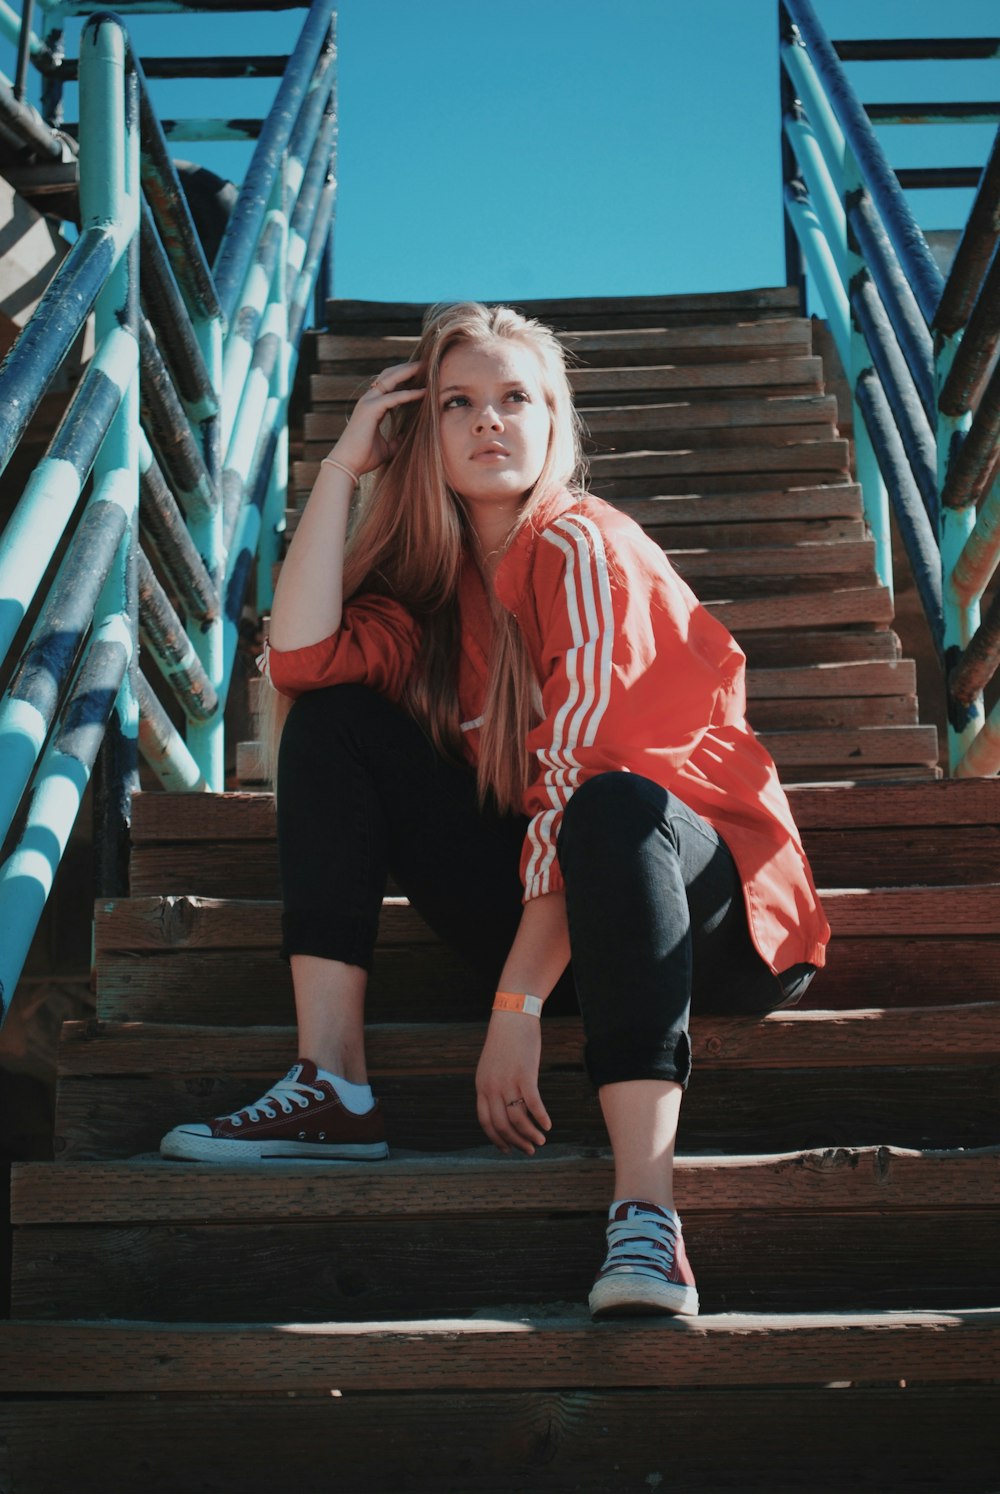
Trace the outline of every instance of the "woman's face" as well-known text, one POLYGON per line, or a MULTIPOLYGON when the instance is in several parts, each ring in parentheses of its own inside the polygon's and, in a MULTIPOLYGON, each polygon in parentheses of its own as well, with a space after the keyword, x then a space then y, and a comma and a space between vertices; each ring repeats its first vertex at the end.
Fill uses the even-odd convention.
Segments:
POLYGON ((441 361, 439 380, 439 425, 441 452, 447 482, 458 495, 471 503, 519 503, 537 482, 548 451, 551 422, 538 360, 529 346, 508 340, 493 340, 486 343, 462 343, 449 350, 441 361))

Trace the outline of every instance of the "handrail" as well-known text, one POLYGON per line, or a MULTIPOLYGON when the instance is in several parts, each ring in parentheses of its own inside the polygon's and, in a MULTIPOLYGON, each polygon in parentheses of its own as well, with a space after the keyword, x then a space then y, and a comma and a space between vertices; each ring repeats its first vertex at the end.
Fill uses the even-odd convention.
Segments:
MULTIPOLYGON (((925 171, 893 173, 870 120, 909 123, 901 104, 865 109, 842 68, 842 59, 865 60, 875 57, 1000 56, 1000 40, 993 38, 908 41, 830 42, 809 0, 782 0, 779 6, 785 142, 786 212, 830 321, 853 393, 859 478, 882 581, 893 584, 886 507, 891 500, 942 668, 947 696, 950 771, 962 775, 1000 772, 1000 708, 985 720, 981 689, 1000 665, 1000 601, 981 624, 978 602, 1000 560, 1000 370, 989 375, 1000 322, 1000 132, 978 186, 977 197, 947 282, 942 275, 903 193, 902 184, 938 182, 925 171)), ((914 119, 996 118, 994 106, 913 105, 914 119)), ((949 184, 964 180, 966 172, 947 171, 949 184)))
MULTIPOLYGON (((288 487, 287 411, 300 334, 329 241, 335 191, 330 172, 336 137, 333 0, 314 0, 288 62, 228 224, 214 271, 208 266, 124 21, 86 0, 60 5, 37 0, 36 11, 89 16, 81 36, 79 149, 81 232, 0 370, 0 472, 6 467, 54 375, 92 312, 96 316, 95 353, 0 539, 0 660, 20 648, 0 704, 0 842, 18 825, 17 844, 0 869, 0 1019, 6 1009, 95 761, 100 814, 104 825, 102 893, 118 893, 139 752, 166 786, 197 790, 223 788, 223 711, 235 660, 238 618, 258 554, 259 596, 266 601, 288 487), (182 735, 139 669, 140 653, 153 659, 186 724, 182 735), (57 576, 43 596, 42 580, 63 538, 67 541, 57 576)), ((53 110, 63 81, 57 31, 24 44, 48 79, 53 110)), ((234 5, 122 0, 120 12, 232 9, 234 5)), ((0 33, 10 34, 10 9, 0 0, 0 33)), ((238 9, 278 7, 240 1, 238 9)))

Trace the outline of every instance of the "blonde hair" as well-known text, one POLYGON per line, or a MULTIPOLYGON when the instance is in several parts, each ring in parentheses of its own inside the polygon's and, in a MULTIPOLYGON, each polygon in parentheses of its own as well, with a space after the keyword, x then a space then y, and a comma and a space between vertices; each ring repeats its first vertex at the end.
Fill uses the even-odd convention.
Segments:
MULTIPOLYGON (((416 618, 421 630, 421 653, 402 703, 423 727, 439 752, 455 761, 463 760, 456 672, 459 646, 458 587, 468 524, 460 497, 447 484, 440 448, 440 368, 445 355, 457 346, 510 340, 530 349, 537 359, 550 420, 549 445, 539 477, 521 507, 505 546, 509 545, 547 493, 582 484, 581 424, 573 405, 564 349, 550 328, 508 307, 467 302, 432 306, 425 316, 422 334, 411 360, 419 365, 411 382, 428 390, 424 399, 399 406, 391 415, 388 437, 392 458, 363 481, 353 514, 344 556, 344 599, 366 591, 395 597, 416 618)), ((538 717, 539 691, 516 621, 494 601, 494 628, 477 771, 480 800, 492 799, 502 811, 519 811, 528 778, 527 734, 538 717)), ((286 709, 271 700, 273 762, 286 709)))

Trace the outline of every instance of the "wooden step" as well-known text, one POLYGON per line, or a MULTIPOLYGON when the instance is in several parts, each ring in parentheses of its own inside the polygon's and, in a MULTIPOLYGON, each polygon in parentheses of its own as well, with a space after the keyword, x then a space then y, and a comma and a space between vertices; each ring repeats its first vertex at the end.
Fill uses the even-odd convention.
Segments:
MULTIPOLYGON (((717 321, 724 323, 796 316, 800 310, 798 293, 792 286, 741 291, 655 296, 519 299, 513 303, 523 314, 541 320, 557 330, 625 327, 704 325, 717 321)), ((390 334, 417 335, 428 303, 331 299, 327 303, 327 324, 333 331, 375 336, 390 334)), ((315 332, 311 337, 316 339, 324 334, 315 332)))
POLYGON ((333 1447, 338 1488, 350 1494, 371 1490, 555 1494, 634 1494, 665 1478, 692 1494, 732 1494, 734 1472, 746 1489, 765 1467, 769 1494, 842 1494, 845 1487, 880 1493, 905 1486, 909 1494, 979 1494, 989 1489, 998 1458, 992 1386, 857 1385, 841 1381, 828 1387, 716 1389, 709 1400, 701 1389, 421 1391, 359 1393, 283 1391, 240 1399, 238 1394, 146 1396, 104 1402, 93 1398, 23 1399, 0 1423, 8 1436, 17 1489, 127 1494, 210 1487, 214 1494, 272 1494, 288 1477, 289 1447, 296 1449, 296 1489, 305 1494, 329 1494, 333 1447), (961 1448, 961 1473, 956 1472, 955 1445, 961 1448))
MULTIPOLYGON (((483 1149, 441 1156, 409 1154, 375 1165, 270 1163, 223 1169, 144 1158, 115 1163, 37 1163, 18 1166, 14 1186, 13 1317, 130 1317, 221 1322, 252 1318, 263 1297, 272 1318, 312 1321, 434 1316, 487 1309, 514 1300, 531 1304, 584 1299, 602 1253, 604 1222, 614 1177, 610 1157, 552 1147, 532 1161, 509 1162, 483 1149)), ((986 1307, 1000 1291, 1000 1260, 992 1247, 1000 1203, 1000 1151, 914 1153, 884 1147, 739 1158, 683 1158, 677 1173, 679 1206, 705 1312, 986 1307), (799 1247, 791 1263, 781 1245, 792 1231, 799 1247)))
MULTIPOLYGON (((910 1012, 776 1014, 765 1019, 705 1018, 693 1029, 699 1076, 684 1107, 680 1145, 683 1150, 775 1151, 833 1145, 978 1146, 993 1140, 1000 1007, 988 1002, 979 1007, 910 1012)), ((220 1027, 201 1035, 169 1027, 93 1028, 67 1026, 61 1061, 56 1130, 58 1155, 67 1161, 130 1156, 156 1149, 163 1133, 178 1122, 231 1112, 258 1097, 295 1060, 293 1029, 250 1033, 220 1027)), ((373 1025, 368 1030, 369 1067, 386 1110, 391 1144, 438 1151, 478 1145, 483 1139, 475 1117, 473 1078, 486 1026, 468 1023, 373 1025)), ((579 1029, 573 1020, 546 1017, 541 1087, 555 1124, 553 1139, 574 1146, 602 1145, 604 1132, 596 1100, 583 1071, 579 1029)), ((484 994, 467 1005, 467 1014, 489 1010, 484 994)))
MULTIPOLYGON (((646 326, 633 328, 564 332, 559 335, 572 357, 591 367, 604 367, 677 364, 812 355, 811 323, 799 317, 768 319, 755 322, 679 327, 646 326)), ((418 339, 414 335, 373 337, 320 333, 314 346, 320 368, 362 375, 410 360, 418 339)))
MULTIPOLYGON (((103 1162, 20 1162, 12 1168, 11 1221, 16 1227, 102 1224, 187 1223, 236 1224, 276 1217, 291 1222, 417 1218, 502 1218, 509 1214, 550 1216, 605 1213, 613 1170, 609 1149, 578 1151, 550 1144, 534 1158, 504 1157, 486 1145, 463 1152, 433 1154, 399 1151, 382 1164, 338 1162, 306 1164, 275 1161, 234 1167, 165 1161, 158 1156, 103 1162)), ((707 1220, 715 1213, 843 1214, 898 1209, 907 1214, 1000 1209, 1000 1147, 922 1152, 882 1146, 804 1151, 772 1155, 679 1157, 675 1176, 686 1229, 697 1215, 707 1220)))
MULTIPOLYGON (((581 406, 608 403, 608 396, 618 396, 623 402, 634 403, 637 396, 646 396, 657 402, 668 393, 693 399, 698 395, 715 400, 731 389, 738 398, 764 398, 773 393, 788 395, 822 395, 822 360, 808 354, 721 362, 686 363, 608 368, 570 368, 569 381, 581 406)), ((334 364, 325 372, 322 367, 309 377, 310 404, 313 409, 327 405, 353 406, 369 382, 367 374, 336 372, 334 364)))
POLYGON ((56 1322, 0 1323, 0 1382, 28 1393, 266 1393, 275 1389, 329 1395, 331 1384, 344 1392, 494 1388, 693 1386, 826 1384, 837 1381, 989 1384, 1000 1372, 1000 1308, 942 1313, 901 1312, 800 1315, 729 1315, 593 1324, 581 1312, 531 1321, 518 1315, 416 1322, 294 1325, 268 1322, 233 1325, 56 1322))
MULTIPOLYGON (((109 1021, 205 1022, 235 1025, 288 1023, 294 1008, 287 965, 277 959, 274 945, 262 948, 238 946, 201 951, 109 950, 97 954, 98 1014, 109 1021)), ((883 930, 871 936, 838 936, 827 967, 807 994, 803 1005, 832 1009, 855 1008, 859 1001, 882 1006, 910 1006, 992 999, 996 993, 1000 938, 977 934, 919 936, 883 930)), ((442 946, 421 943, 383 948, 378 953, 369 986, 368 1009, 372 1021, 408 1021, 419 1010, 433 1020, 463 1020, 474 1010, 485 1010, 493 992, 442 946)))
MULTIPOLYGON (((277 947, 280 941, 280 903, 262 900, 232 901, 186 896, 99 899, 95 909, 95 948, 98 953, 115 949, 137 950, 277 947)), ((821 894, 835 935, 875 935, 887 929, 916 936, 970 933, 1000 934, 1000 883, 961 886, 887 887, 872 889, 823 889, 821 894)), ((383 900, 380 943, 385 947, 435 941, 433 934, 404 898, 390 897, 383 900)))
MULTIPOLYGON (((689 434, 732 430, 769 432, 783 428, 819 430, 830 436, 834 435, 838 408, 832 395, 774 396, 745 399, 736 396, 716 401, 709 398, 633 405, 588 405, 584 419, 589 438, 598 443, 633 441, 645 434, 680 431, 689 434)), ((341 401, 328 406, 317 400, 303 418, 302 432, 305 440, 334 440, 342 433, 350 411, 341 401)))
MULTIPOLYGON (((914 697, 916 688, 916 670, 913 660, 862 660, 845 663, 831 663, 750 670, 747 675, 747 694, 749 700, 760 703, 787 700, 801 703, 839 699, 856 703, 868 699, 902 700, 914 697)), ((258 713, 262 681, 258 675, 247 680, 248 708, 252 717, 258 713)), ((157 799, 163 796, 155 792, 143 797, 157 799)))
MULTIPOLYGON (((911 1377, 931 1353, 932 1320, 922 1317, 915 1361, 892 1377, 871 1382, 862 1376, 884 1369, 884 1357, 871 1366, 865 1338, 851 1337, 853 1380, 841 1378, 846 1356, 839 1354, 828 1383, 804 1386, 739 1383, 723 1387, 602 1389, 599 1382, 576 1388, 535 1387, 529 1372, 521 1389, 425 1390, 421 1383, 395 1392, 286 1388, 272 1378, 271 1390, 244 1395, 232 1388, 236 1371, 229 1370, 224 1391, 164 1394, 24 1396, 0 1411, 0 1435, 7 1437, 15 1491, 36 1494, 72 1489, 75 1494, 143 1494, 210 1489, 213 1494, 272 1494, 289 1480, 289 1449, 294 1449, 296 1490, 304 1494, 329 1494, 332 1476, 343 1494, 396 1491, 496 1494, 629 1494, 668 1486, 693 1494, 732 1494, 733 1488, 753 1488, 766 1468, 768 1494, 841 1494, 849 1488, 876 1494, 903 1488, 910 1494, 980 1494, 993 1488, 1000 1452, 993 1386, 987 1383, 923 1384, 911 1377)), ((948 1314, 941 1329, 957 1337, 972 1319, 948 1314)), ((815 1339, 806 1348, 817 1368, 826 1364, 815 1339)))

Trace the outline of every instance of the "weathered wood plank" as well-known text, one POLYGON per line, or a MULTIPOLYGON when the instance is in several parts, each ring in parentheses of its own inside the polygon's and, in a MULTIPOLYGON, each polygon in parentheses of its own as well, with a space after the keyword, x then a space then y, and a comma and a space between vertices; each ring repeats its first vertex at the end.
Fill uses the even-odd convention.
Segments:
MULTIPOLYGON (((291 1023, 294 1010, 288 967, 270 950, 219 949, 136 953, 108 951, 98 955, 98 1015, 105 1020, 275 1025, 291 1023)), ((1000 966, 1000 941, 995 937, 924 937, 902 931, 888 936, 882 931, 878 937, 835 936, 828 965, 806 993, 805 1009, 852 1009, 862 1005, 895 1007, 995 999, 997 989, 996 971, 1000 966)), ((371 1022, 412 1020, 417 1011, 424 1020, 466 1020, 487 1008, 491 993, 443 946, 424 945, 378 951, 368 991, 367 1010, 371 1022)))
MULTIPOLYGON (((648 367, 576 368, 569 371, 570 383, 576 395, 589 398, 620 395, 630 400, 638 393, 684 392, 701 389, 717 391, 732 389, 741 393, 752 388, 755 395, 776 391, 815 394, 823 393, 822 360, 813 356, 776 356, 742 361, 680 362, 648 367)), ((326 404, 354 404, 368 381, 365 375, 324 370, 320 364, 320 370, 309 377, 310 396, 314 407, 326 404)))
MULTIPOLYGON (((801 308, 797 289, 792 285, 766 285, 748 290, 729 290, 674 294, 670 296, 560 296, 511 301, 527 317, 536 317, 553 327, 564 327, 569 317, 587 326, 649 326, 650 320, 706 314, 744 321, 767 315, 797 315, 801 308), (591 317, 605 317, 606 321, 586 321, 591 317)), ((371 324, 384 322, 420 327, 429 303, 392 300, 343 300, 338 297, 326 302, 327 323, 331 327, 374 335, 371 324)))
POLYGON ((449 1494, 635 1494, 665 1479, 688 1494, 732 1494, 734 1474, 746 1489, 767 1469, 768 1494, 842 1494, 847 1487, 881 1494, 902 1486, 911 1494, 980 1494, 991 1486, 1000 1455, 993 1386, 839 1386, 715 1389, 709 1398, 699 1389, 549 1390, 332 1394, 193 1396, 19 1400, 0 1411, 2 1433, 9 1439, 16 1492, 69 1490, 85 1494, 175 1494, 182 1489, 208 1494, 271 1494, 288 1480, 289 1448, 295 1448, 295 1488, 303 1494, 330 1494, 331 1462, 335 1456, 337 1485, 344 1493, 449 1494))
MULTIPOLYGON (((938 1066, 786 1069, 781 1070, 702 1066, 686 1098, 680 1125, 680 1152, 723 1151, 739 1154, 845 1146, 891 1145, 924 1149, 987 1145, 995 1141, 1000 1089, 1000 1066, 945 1064, 938 1066)), ((182 1076, 65 1076, 58 1089, 55 1154, 66 1161, 125 1157, 157 1150, 164 1133, 176 1124, 229 1113, 257 1099, 295 1059, 292 1047, 275 1071, 237 1079, 219 1073, 182 1076)), ((473 1074, 415 1074, 392 1072, 376 1077, 377 1094, 385 1110, 389 1146, 440 1152, 482 1145, 483 1135, 476 1118, 473 1074)), ((547 1069, 541 1086, 553 1124, 552 1141, 579 1147, 605 1146, 606 1133, 595 1095, 581 1069, 547 1069)))
MULTIPOLYGON (((1000 826, 995 823, 966 825, 961 836, 952 833, 952 827, 882 827, 875 820, 871 826, 829 830, 807 826, 801 834, 816 880, 828 887, 856 884, 868 887, 902 884, 946 885, 988 882, 1000 869, 1000 826)), ((249 841, 217 839, 213 842, 144 843, 133 849, 130 867, 132 895, 190 895, 213 897, 272 899, 280 896, 274 831, 270 840, 249 841)), ((750 716, 758 722, 757 709, 750 716)), ((801 702, 803 710, 813 702, 801 702)))
POLYGON ((849 769, 868 764, 924 764, 934 768, 938 758, 937 727, 912 725, 862 727, 836 730, 796 731, 769 731, 761 734, 761 740, 779 767, 816 764, 842 764, 849 769))
MULTIPOLYGON (((95 938, 97 950, 232 949, 276 949, 279 942, 280 904, 264 900, 233 901, 185 896, 98 900, 95 911, 95 938)), ((920 935, 1000 934, 1000 885, 992 883, 957 887, 894 887, 865 890, 826 889, 821 893, 834 934, 879 935, 888 929, 920 935)), ((383 904, 380 943, 411 946, 439 942, 404 898, 387 898, 383 904)))
POLYGON ((909 726, 918 725, 918 703, 915 695, 901 697, 875 696, 856 698, 831 697, 797 700, 785 698, 751 701, 748 710, 748 720, 758 735, 771 732, 909 726))
POLYGON ((836 663, 825 663, 780 669, 749 669, 747 676, 747 697, 752 701, 838 697, 893 697, 914 695, 916 688, 916 670, 914 660, 852 661, 836 663))
MULTIPOLYGON (((130 1318, 223 1323, 251 1319, 265 1301, 269 1321, 319 1322, 471 1315, 517 1303, 584 1302, 605 1249, 606 1205, 614 1189, 607 1176, 601 1205, 586 1215, 418 1216, 328 1221, 293 1221, 261 1216, 248 1223, 178 1223, 166 1212, 155 1225, 67 1224, 19 1228, 15 1233, 11 1315, 18 1318, 130 1318)), ((685 1209, 684 1228, 704 1312, 840 1311, 990 1307, 1000 1294, 1000 1255, 995 1248, 999 1212, 970 1206, 951 1213, 935 1206, 931 1211, 849 1212, 714 1211, 706 1216, 685 1209), (790 1233, 797 1243, 793 1257, 786 1248, 790 1233)))
POLYGON ((718 1385, 743 1380, 757 1385, 822 1384, 832 1381, 990 1382, 1000 1373, 1000 1309, 932 1313, 854 1313, 838 1315, 746 1315, 592 1324, 581 1315, 532 1321, 493 1319, 426 1321, 393 1324, 231 1325, 28 1323, 0 1323, 0 1384, 17 1384, 22 1393, 256 1393, 278 1389, 328 1393, 332 1384, 346 1391, 510 1387, 718 1385))
POLYGON ((875 631, 841 630, 831 627, 828 631, 793 630, 746 632, 738 639, 746 655, 750 669, 798 666, 826 663, 899 660, 902 653, 901 644, 896 634, 888 627, 875 631))
MULTIPOLYGON (((1000 1000, 940 1008, 780 1011, 761 1017, 693 1016, 691 1024, 692 1056, 700 1069, 730 1066, 759 1068, 912 1065, 949 1063, 988 1064, 1000 1061, 1000 1000)), ((235 1032, 230 1028, 76 1021, 63 1024, 59 1055, 59 1076, 126 1073, 132 1076, 203 1073, 278 1073, 295 1044, 294 1028, 254 1028, 235 1032)), ((374 1024, 366 1030, 366 1049, 372 1073, 475 1072, 487 1028, 483 1022, 374 1024)), ((544 1020, 542 1064, 548 1068, 582 1064, 583 1032, 578 1018, 555 1017, 544 1020)))
POLYGON ((670 524, 703 523, 734 523, 795 519, 861 518, 860 489, 854 484, 845 482, 800 488, 783 488, 770 491, 664 495, 645 499, 617 498, 613 504, 641 524, 661 528, 670 524))
MULTIPOLYGON (((833 422, 808 424, 802 423, 758 425, 716 425, 705 427, 692 420, 689 424, 670 423, 660 427, 654 420, 637 421, 618 430, 609 425, 603 431, 593 432, 589 418, 583 440, 583 450, 591 463, 608 454, 622 455, 664 449, 672 452, 694 450, 716 452, 726 449, 777 449, 807 443, 829 442, 839 437, 833 422)), ((315 411, 306 417, 304 438, 297 456, 308 461, 319 461, 344 432, 350 408, 341 410, 315 411)), ((767 461, 759 455, 755 465, 766 468, 767 461)), ((699 404, 692 401, 686 408, 697 411, 699 404)), ((655 406, 636 406, 651 409, 655 406)))
MULTIPOLYGON (((806 319, 791 317, 741 323, 691 325, 676 327, 649 325, 639 327, 598 329, 559 334, 560 341, 587 364, 601 357, 634 363, 633 353, 670 353, 670 358, 649 359, 657 362, 674 361, 674 355, 723 349, 738 356, 745 350, 760 357, 760 349, 794 350, 806 354, 811 353, 811 325, 806 319)), ((321 363, 368 365, 373 362, 378 366, 408 361, 417 343, 416 335, 372 336, 320 333, 315 342, 316 355, 321 363)))
POLYGON ((790 596, 780 595, 745 601, 712 601, 706 608, 733 632, 775 629, 780 626, 809 630, 826 626, 841 627, 847 624, 891 624, 893 616, 892 598, 884 587, 866 586, 790 596))
POLYGON ((804 573, 810 583, 822 575, 858 574, 875 579, 873 540, 842 542, 809 542, 795 546, 743 547, 714 552, 706 548, 696 551, 667 549, 668 559, 685 578, 691 578, 696 590, 702 577, 710 576, 714 578, 750 574, 764 578, 773 576, 794 577, 804 573))
MULTIPOLYGON (((14 1225, 181 1222, 230 1223, 276 1218, 288 1221, 393 1218, 408 1216, 460 1217, 539 1213, 549 1216, 605 1211, 612 1174, 611 1151, 578 1152, 552 1144, 532 1159, 503 1157, 490 1147, 440 1155, 398 1153, 381 1164, 269 1162, 240 1168, 210 1167, 142 1157, 116 1162, 29 1162, 13 1164, 11 1218, 14 1225)), ((829 1149, 760 1156, 681 1157, 677 1164, 677 1189, 686 1227, 695 1215, 749 1211, 800 1212, 982 1210, 1000 1207, 1000 1146, 970 1151, 919 1152, 887 1147, 829 1149)))
MULTIPOLYGON (((188 896, 153 898, 107 898, 97 901, 94 934, 98 950, 235 949, 277 949, 280 938, 280 904, 260 898, 244 901, 188 896)), ((915 934, 1000 934, 1000 885, 995 883, 958 887, 872 887, 868 889, 825 889, 822 896, 834 934, 885 934, 886 929, 915 934)), ((379 939, 382 947, 439 943, 405 898, 385 898, 379 939)))

